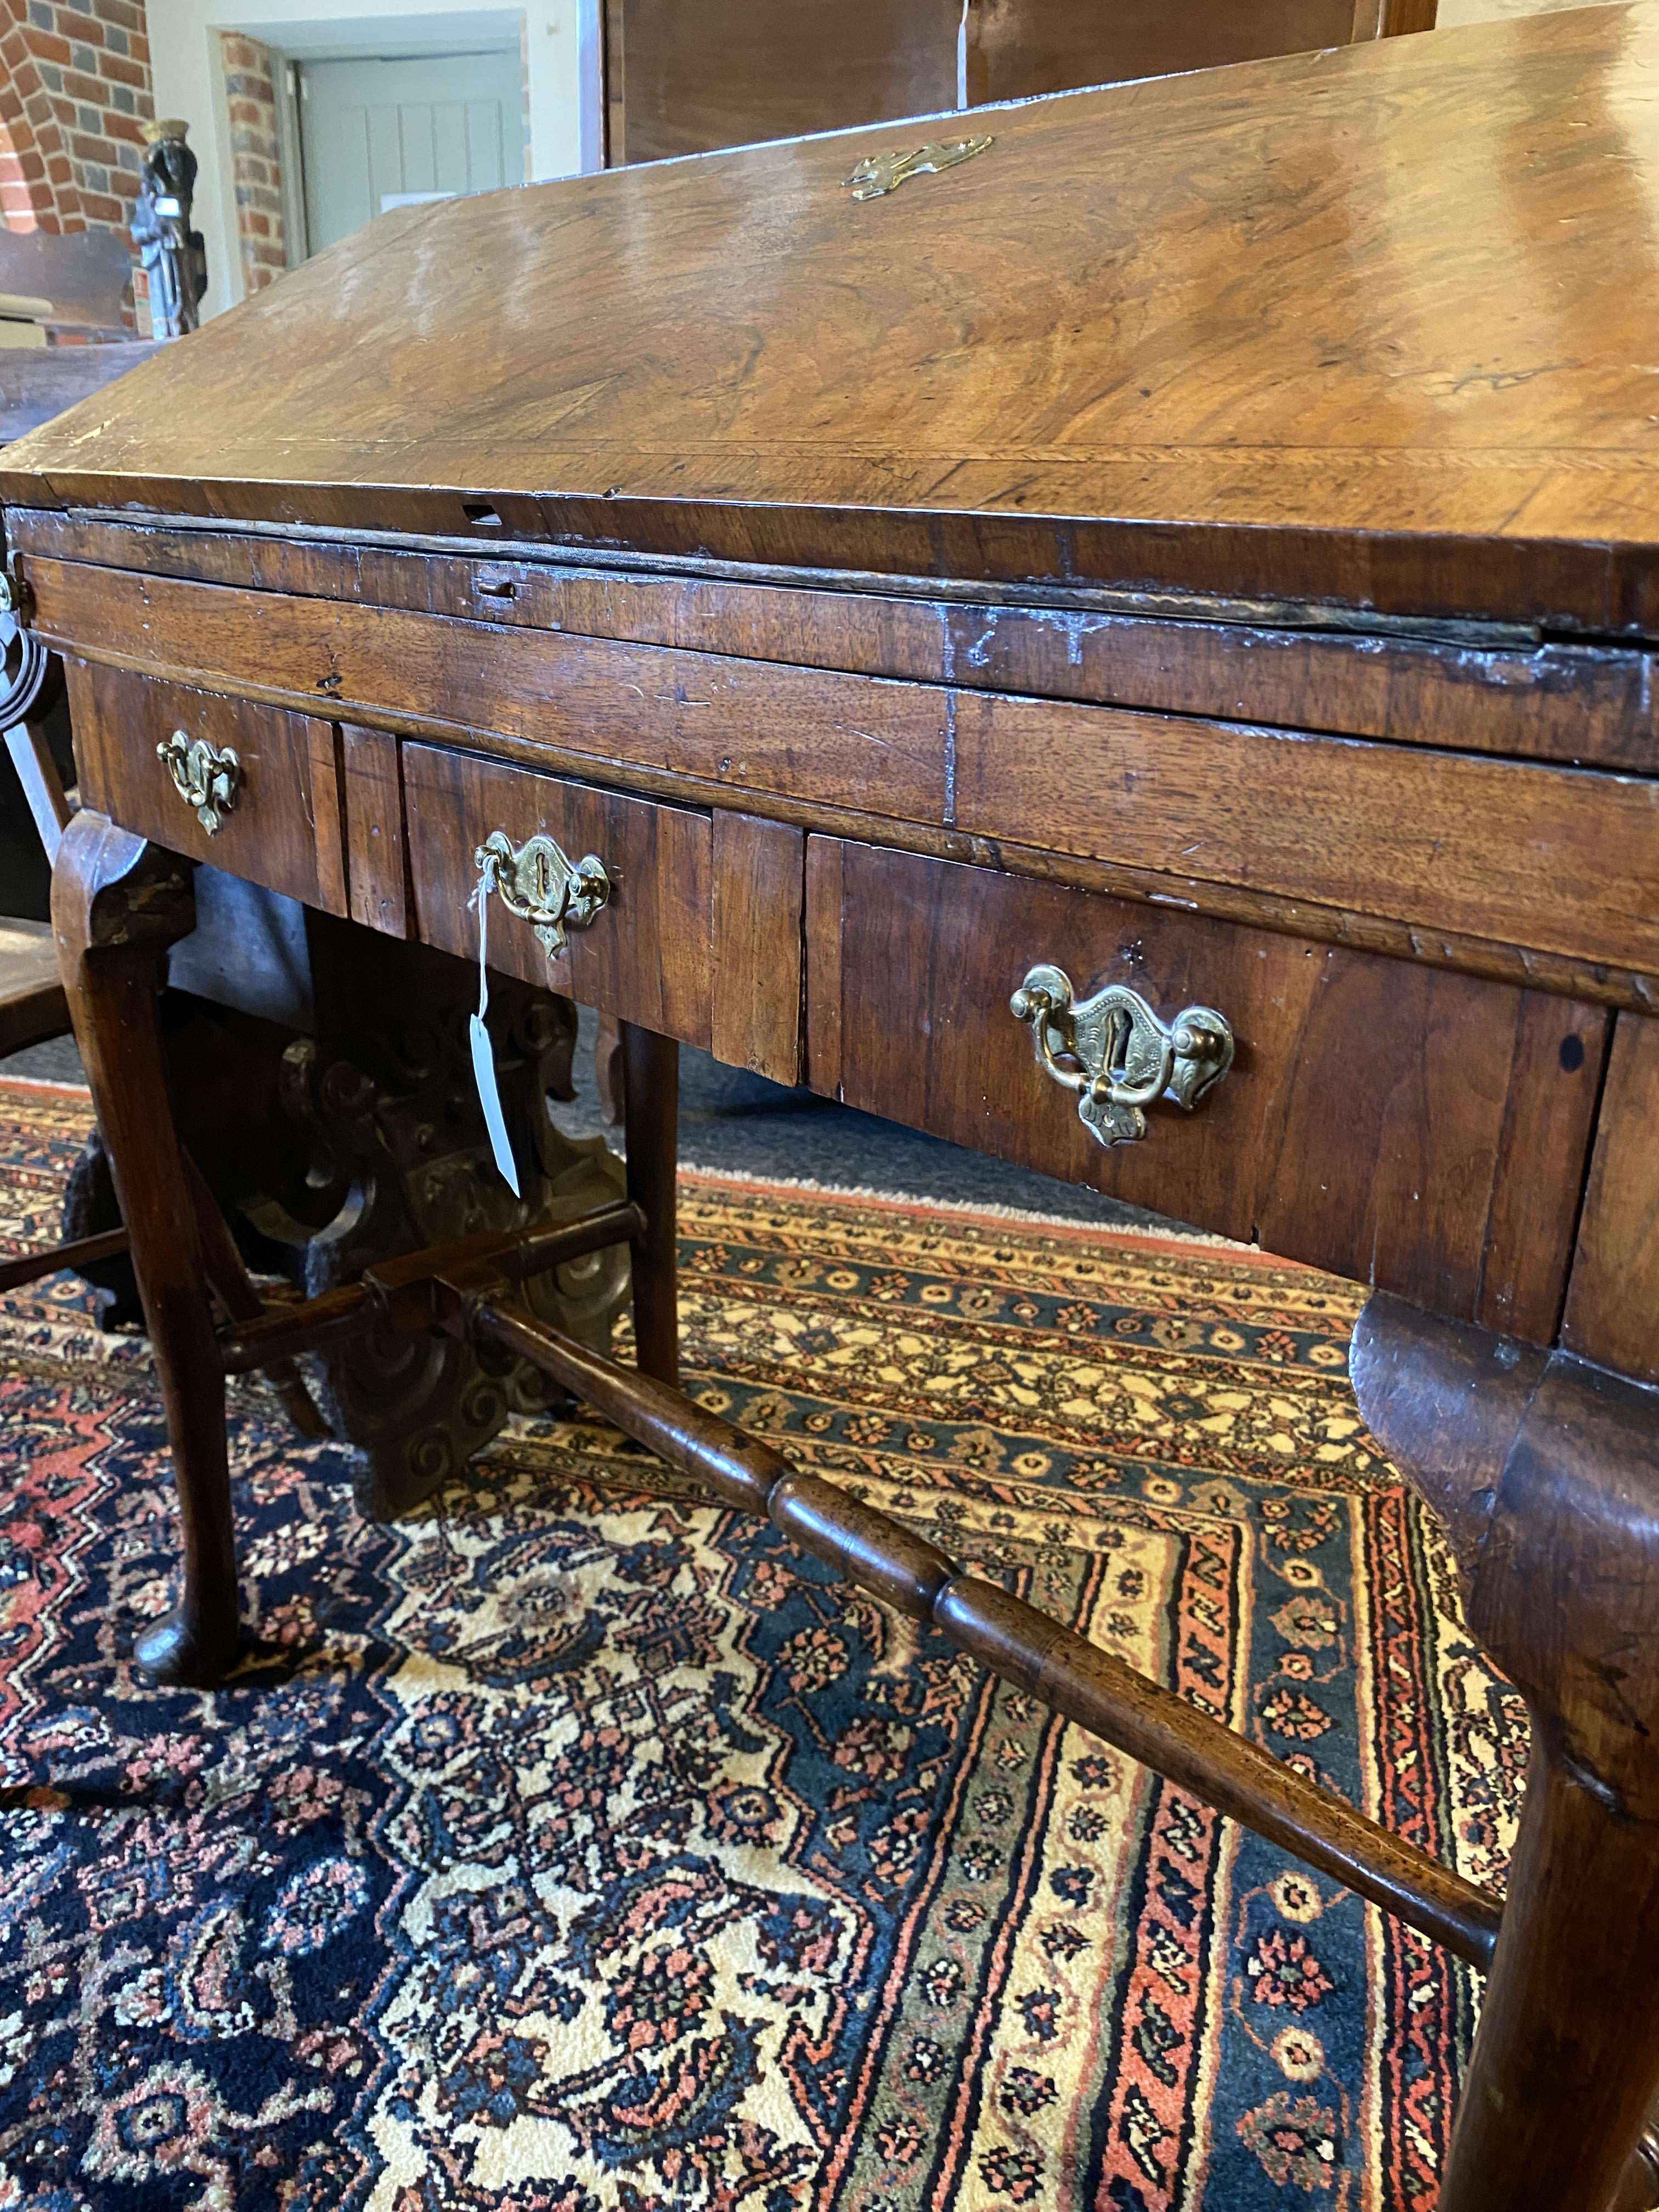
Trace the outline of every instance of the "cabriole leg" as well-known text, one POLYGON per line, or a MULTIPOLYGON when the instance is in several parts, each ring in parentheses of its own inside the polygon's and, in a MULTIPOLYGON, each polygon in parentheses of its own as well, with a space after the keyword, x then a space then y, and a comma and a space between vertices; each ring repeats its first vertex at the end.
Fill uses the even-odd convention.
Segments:
POLYGON ((178 1607, 137 1641, 138 1662, 158 1681, 207 1686, 219 1680, 234 1658, 239 1638, 237 1583, 228 1471, 223 1376, 201 1261, 192 1196, 169 1104, 155 1009, 160 953, 194 926, 190 872, 185 863, 90 812, 81 812, 66 828, 53 868, 52 915, 62 975, 120 1204, 166 1410, 179 1505, 184 1576, 178 1607))
POLYGON ((1659 1395, 1562 1353, 1548 1354, 1376 1295, 1356 1330, 1352 1368, 1362 1411, 1374 1433, 1448 1525, 1474 1633, 1525 1695, 1534 1741, 1506 1906, 1438 2204, 1439 2212, 1622 2212, 1653 2204, 1638 2145, 1659 2080, 1659 1395))

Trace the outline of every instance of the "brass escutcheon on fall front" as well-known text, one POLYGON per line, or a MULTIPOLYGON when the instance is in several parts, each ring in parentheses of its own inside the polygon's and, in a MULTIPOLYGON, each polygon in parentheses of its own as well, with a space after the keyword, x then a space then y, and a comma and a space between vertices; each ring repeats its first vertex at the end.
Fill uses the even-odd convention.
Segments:
POLYGON ((1145 1109, 1166 1094, 1188 1111, 1226 1074, 1233 1060, 1236 1042, 1229 1022, 1212 1008, 1188 1006, 1167 1027, 1141 995, 1123 985, 1109 985, 1090 1000, 1077 1004, 1070 979, 1056 966, 1040 965, 1032 967, 1010 1001, 1012 1014, 1032 1028, 1038 1060, 1054 1080, 1078 1095, 1079 1117, 1097 1141, 1106 1146, 1143 1139, 1147 1126, 1145 1109))
POLYGON ((230 748, 219 749, 204 737, 192 738, 184 729, 175 729, 169 738, 156 745, 156 751, 180 797, 196 811, 197 818, 210 836, 217 834, 224 815, 232 810, 244 776, 238 754, 230 748))
POLYGON ((981 134, 949 141, 934 143, 906 151, 884 152, 860 161, 845 183, 855 200, 862 201, 885 195, 915 175, 936 173, 957 165, 988 149, 994 143, 992 136, 981 134))
POLYGON ((602 861, 592 854, 574 864, 554 839, 540 834, 515 848, 504 830, 495 830, 475 850, 475 861, 487 889, 493 885, 510 914, 532 924, 537 937, 550 956, 565 949, 567 927, 586 927, 610 899, 613 885, 602 861))

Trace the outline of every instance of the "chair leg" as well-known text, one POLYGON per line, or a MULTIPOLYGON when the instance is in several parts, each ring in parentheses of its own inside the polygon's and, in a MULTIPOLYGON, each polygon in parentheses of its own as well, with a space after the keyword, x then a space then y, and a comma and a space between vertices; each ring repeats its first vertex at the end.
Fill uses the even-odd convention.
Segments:
POLYGON ((648 1224, 645 1235, 632 1244, 633 1296, 637 1364, 641 1371, 677 1388, 679 1380, 675 1197, 678 1128, 678 1044, 632 1024, 620 1024, 623 1062, 628 1196, 642 1209, 648 1224))
POLYGON ((183 1583, 177 1607, 137 1641, 138 1663, 158 1681, 206 1686, 219 1680, 234 1659, 239 1639, 238 1599, 224 1419, 224 1378, 204 1279, 190 1180, 173 1121, 156 1015, 157 957, 194 924, 187 866, 93 813, 82 812, 65 830, 53 868, 52 915, 64 988, 114 1178, 166 1409, 179 1499, 183 1559, 183 1583))
MULTIPOLYGON (((204 1273, 210 1289, 232 1322, 243 1324, 261 1319, 266 1309, 249 1278, 227 1220, 199 1169, 186 1151, 180 1153, 192 1200, 204 1273)), ((331 1434, 294 1360, 286 1358, 272 1361, 264 1371, 297 1432, 307 1439, 322 1440, 331 1434)))
POLYGON ((1462 1573, 1470 1628, 1527 1698, 1534 1744, 1506 1905, 1438 2203, 1439 2212, 1620 2212, 1653 2202, 1640 2141, 1659 2078, 1659 1395, 1559 1352, 1550 1354, 1374 1296, 1356 1330, 1352 1368, 1362 1412, 1382 1444, 1444 1518, 1462 1573))

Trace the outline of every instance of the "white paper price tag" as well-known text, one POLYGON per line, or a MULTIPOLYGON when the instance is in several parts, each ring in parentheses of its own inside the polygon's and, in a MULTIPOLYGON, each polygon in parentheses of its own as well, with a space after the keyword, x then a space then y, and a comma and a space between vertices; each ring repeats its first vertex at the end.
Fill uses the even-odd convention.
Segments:
POLYGON ((496 1166, 517 1199, 521 1196, 520 1185, 504 1121, 494 1062, 492 1046, 485 1021, 489 1000, 486 959, 488 898, 494 884, 494 867, 487 867, 475 896, 479 919, 479 1007, 470 1021, 470 1037, 475 1079, 496 1166))

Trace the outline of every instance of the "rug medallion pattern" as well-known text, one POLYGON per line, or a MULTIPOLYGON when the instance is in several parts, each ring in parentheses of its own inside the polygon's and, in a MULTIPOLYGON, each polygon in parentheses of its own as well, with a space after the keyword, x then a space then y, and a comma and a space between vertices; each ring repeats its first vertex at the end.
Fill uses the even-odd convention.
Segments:
MULTIPOLYGON (((1429 2212, 1471 2022, 1474 1984, 1427 1944, 1123 1759, 583 1417, 517 1430, 419 1520, 392 1528, 356 1520, 338 1450, 298 1443, 257 1382, 234 1394, 232 1455, 252 1651, 236 1679, 212 1695, 147 1689, 131 1666, 134 1631, 167 1602, 173 1535, 160 1412, 143 1342, 96 1335, 78 1287, 61 1279, 11 1300, 0 1334, 0 2212, 1429 2212)), ((1240 1251, 688 1175, 682 1195, 687 1364, 701 1400, 854 1490, 1480 1880, 1501 1885, 1526 1746, 1519 1703, 1468 1642, 1442 1543, 1360 1428, 1345 1373, 1350 1288, 1240 1251)), ((82 1095, 0 1089, 0 1246, 50 1241, 60 1182, 88 1121, 82 1095)))

